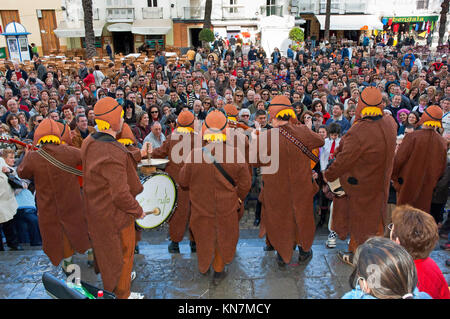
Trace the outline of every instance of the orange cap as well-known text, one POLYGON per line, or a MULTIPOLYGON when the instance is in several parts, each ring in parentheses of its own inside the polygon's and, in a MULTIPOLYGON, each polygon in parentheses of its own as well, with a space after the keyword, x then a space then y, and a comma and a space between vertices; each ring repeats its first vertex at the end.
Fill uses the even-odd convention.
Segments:
POLYGON ((123 116, 123 109, 121 105, 114 99, 110 97, 106 97, 99 100, 94 106, 95 121, 96 121, 98 129, 101 131, 106 130, 110 128, 116 132, 120 131, 120 123, 123 116))
POLYGON ((61 134, 59 128, 57 124, 54 120, 47 118, 42 121, 37 128, 35 132, 34 137, 33 144, 37 145, 41 143, 52 143, 59 144, 61 143, 60 134, 61 134))

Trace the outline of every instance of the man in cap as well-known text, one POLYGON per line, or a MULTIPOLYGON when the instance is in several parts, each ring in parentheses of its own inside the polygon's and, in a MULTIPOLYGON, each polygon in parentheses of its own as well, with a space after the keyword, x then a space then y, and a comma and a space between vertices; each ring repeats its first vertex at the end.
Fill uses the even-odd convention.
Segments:
POLYGON ((212 264, 214 271, 213 283, 217 285, 226 276, 225 265, 233 260, 239 236, 238 210, 251 186, 251 177, 246 163, 238 160, 242 156, 236 148, 228 144, 226 132, 227 124, 227 117, 222 111, 212 110, 206 117, 202 127, 202 138, 206 143, 205 147, 195 149, 188 155, 186 164, 182 167, 179 173, 179 182, 182 187, 188 187, 191 206, 190 226, 194 236, 197 246, 198 266, 201 273, 206 273, 212 264), (197 158, 201 158, 201 162, 193 162, 197 158))
POLYGON ((124 110, 117 101, 110 97, 105 97, 97 102, 94 107, 95 119, 99 132, 90 135, 84 140, 81 150, 83 166, 83 191, 86 201, 88 226, 97 265, 102 277, 104 289, 112 292, 120 299, 142 299, 144 295, 130 292, 135 242, 135 219, 145 217, 143 210, 135 198, 143 189, 136 171, 136 164, 129 152, 122 144, 116 141, 117 134, 122 130, 124 110))
POLYGON ((39 211, 38 216, 44 251, 54 266, 59 265, 64 258, 63 271, 67 270, 68 265, 72 263, 72 256, 75 251, 82 253, 86 252, 90 246, 83 202, 77 177, 73 172, 76 166, 81 165, 81 154, 79 150, 73 147, 61 144, 61 134, 56 122, 50 119, 44 119, 35 131, 33 144, 40 147, 40 151, 31 151, 26 147, 26 154, 17 170, 18 176, 25 179, 34 179, 36 190, 36 200, 39 211), (56 160, 61 163, 55 165, 56 160))
POLYGON ((397 192, 397 205, 402 205, 407 204, 424 211, 430 213, 431 203, 433 191, 440 177, 444 174, 447 163, 447 141, 440 134, 436 132, 436 128, 442 128, 442 120, 443 112, 441 108, 435 104, 425 109, 423 114, 418 124, 422 128, 406 135, 401 143, 395 156, 394 165, 392 175, 393 185, 397 192))
MULTIPOLYGON (((315 157, 316 163, 319 159, 312 154, 312 150, 321 147, 324 143, 323 138, 305 125, 298 123, 294 110, 289 99, 285 96, 275 96, 269 106, 269 111, 272 128, 252 137, 252 142, 258 142, 258 154, 268 154, 274 162, 276 155, 279 163, 278 169, 275 173, 267 174, 262 170, 263 187, 259 198, 262 203, 261 224, 260 237, 267 233, 267 239, 277 252, 277 260, 280 267, 284 267, 291 260, 294 248, 298 245, 299 251, 299 263, 307 263, 312 257, 311 247, 313 242, 315 229, 313 206, 313 198, 319 189, 312 178, 311 159, 315 157), (279 149, 277 155, 275 146, 271 142, 274 137, 279 149), (259 138, 267 143, 259 143, 259 138)), ((253 165, 258 167, 266 165, 259 162, 253 165)), ((257 156, 260 162, 261 156, 257 156)))
MULTIPOLYGON (((184 153, 184 148, 179 148, 180 144, 186 146, 189 151, 193 149, 195 135, 194 130, 195 115, 190 111, 181 111, 177 119, 177 127, 174 133, 168 136, 161 146, 151 151, 151 156, 155 158, 164 158, 168 157, 169 161, 165 170, 175 181, 179 186, 177 197, 178 200, 176 209, 169 222, 169 234, 171 241, 168 247, 169 253, 179 253, 179 243, 183 238, 189 223, 190 211, 189 192, 187 188, 180 186, 179 179, 179 173, 188 155, 184 153), (180 150, 178 152, 174 151, 175 146, 180 150)), ((191 233, 190 244, 191 252, 196 252, 196 245, 191 233)))
POLYGON ((334 205, 332 229, 338 234, 340 238, 345 239, 349 233, 351 237, 347 252, 340 251, 338 255, 343 261, 351 265, 353 261, 353 255, 357 247, 370 237, 384 234, 384 222, 386 218, 390 178, 392 170, 396 141, 397 125, 391 116, 383 116, 383 110, 382 95, 376 87, 367 87, 362 92, 358 101, 354 123, 341 140, 339 147, 335 154, 335 160, 324 173, 324 180, 332 182, 339 180, 346 195, 339 199, 339 205, 334 205))

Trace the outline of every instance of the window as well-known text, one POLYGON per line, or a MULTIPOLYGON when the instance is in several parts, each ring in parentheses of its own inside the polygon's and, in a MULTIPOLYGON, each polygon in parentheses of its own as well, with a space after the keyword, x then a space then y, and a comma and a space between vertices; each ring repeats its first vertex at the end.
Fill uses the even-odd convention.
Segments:
POLYGON ((427 9, 429 5, 429 0, 418 0, 417 3, 417 10, 423 9, 427 9))
POLYGON ((234 7, 231 7, 237 5, 237 0, 229 0, 230 4, 229 13, 236 13, 238 12, 238 8, 234 7))
POLYGON ((157 0, 147 0, 148 6, 149 7, 157 7, 157 0))

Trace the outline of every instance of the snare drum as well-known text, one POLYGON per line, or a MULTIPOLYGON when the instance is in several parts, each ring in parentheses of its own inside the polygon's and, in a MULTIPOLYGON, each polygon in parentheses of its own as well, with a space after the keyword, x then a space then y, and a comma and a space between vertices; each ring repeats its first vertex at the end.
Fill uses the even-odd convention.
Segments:
POLYGON ((175 182, 167 173, 161 172, 157 172, 146 177, 141 181, 143 185, 144 189, 141 193, 136 196, 136 199, 143 209, 144 212, 154 211, 154 213, 146 216, 142 219, 137 219, 135 224, 144 229, 152 229, 158 227, 169 220, 176 208, 177 204, 177 187, 175 182))

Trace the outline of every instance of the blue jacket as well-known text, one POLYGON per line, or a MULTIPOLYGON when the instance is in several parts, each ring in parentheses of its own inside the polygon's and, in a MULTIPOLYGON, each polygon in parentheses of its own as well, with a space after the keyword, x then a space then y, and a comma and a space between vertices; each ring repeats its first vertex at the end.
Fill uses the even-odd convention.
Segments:
POLYGON ((340 125, 341 127, 341 133, 342 135, 346 133, 350 128, 351 126, 348 120, 343 116, 342 115, 342 119, 339 121, 335 121, 332 117, 327 120, 326 125, 328 126, 332 123, 336 123, 340 125))
MULTIPOLYGON (((361 290, 359 285, 356 285, 358 286, 354 289, 346 293, 341 299, 379 299, 371 295, 365 293, 361 290)), ((433 299, 427 293, 418 291, 417 287, 416 287, 413 293, 413 299, 433 299)))

